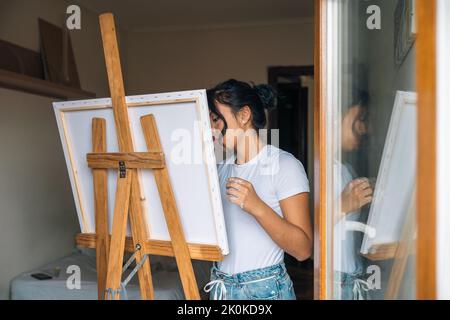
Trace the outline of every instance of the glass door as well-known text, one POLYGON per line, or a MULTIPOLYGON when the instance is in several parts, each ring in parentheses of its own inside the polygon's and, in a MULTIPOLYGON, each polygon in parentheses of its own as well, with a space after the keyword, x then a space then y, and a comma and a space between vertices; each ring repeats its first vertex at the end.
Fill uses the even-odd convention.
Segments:
POLYGON ((382 299, 416 299, 417 210, 419 114, 418 110, 417 81, 417 16, 415 0, 372 0, 316 0, 316 63, 318 87, 316 93, 316 125, 316 150, 316 242, 315 253, 316 275, 316 298, 351 300, 382 299))

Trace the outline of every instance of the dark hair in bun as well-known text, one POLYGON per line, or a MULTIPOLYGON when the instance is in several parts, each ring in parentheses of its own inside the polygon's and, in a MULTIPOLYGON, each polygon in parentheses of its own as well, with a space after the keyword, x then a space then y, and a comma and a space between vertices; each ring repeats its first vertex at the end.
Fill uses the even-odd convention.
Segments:
POLYGON ((263 107, 266 109, 271 110, 275 108, 277 103, 277 98, 276 91, 270 86, 265 84, 255 85, 254 87, 263 104, 263 107))
POLYGON ((215 101, 228 106, 236 113, 241 110, 244 106, 248 106, 252 113, 252 124, 255 129, 261 129, 265 127, 267 122, 265 111, 265 108, 269 110, 275 108, 277 103, 276 92, 271 86, 262 84, 258 85, 252 85, 248 83, 240 81, 234 79, 230 79, 217 85, 217 86, 207 91, 209 107, 211 111, 216 114, 222 119, 224 118, 218 111, 215 106, 215 101))

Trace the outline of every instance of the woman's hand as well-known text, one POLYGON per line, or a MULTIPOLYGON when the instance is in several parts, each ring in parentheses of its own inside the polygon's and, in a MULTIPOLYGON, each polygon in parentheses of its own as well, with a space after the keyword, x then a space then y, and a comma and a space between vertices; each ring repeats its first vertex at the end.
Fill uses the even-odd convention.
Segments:
POLYGON ((227 194, 229 201, 241 207, 245 211, 253 215, 255 215, 259 210, 264 203, 259 197, 254 189, 253 185, 249 182, 243 179, 235 177, 228 178, 226 186, 227 190, 227 194))
POLYGON ((372 194, 373 192, 368 179, 366 178, 359 178, 350 182, 346 187, 342 193, 341 198, 341 209, 344 215, 358 210, 367 204, 372 203, 372 194))

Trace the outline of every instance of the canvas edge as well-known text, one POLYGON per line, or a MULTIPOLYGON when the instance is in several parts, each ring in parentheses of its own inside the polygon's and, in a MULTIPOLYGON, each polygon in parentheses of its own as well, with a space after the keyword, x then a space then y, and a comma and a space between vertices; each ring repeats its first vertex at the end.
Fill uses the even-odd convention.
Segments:
POLYGON ((75 178, 76 173, 75 172, 70 155, 69 147, 67 142, 68 136, 65 127, 63 123, 64 119, 63 118, 64 110, 63 112, 62 102, 53 102, 53 107, 55 115, 60 138, 63 151, 72 191, 73 197, 78 218, 81 232, 84 233, 90 233, 88 218, 86 217, 80 201, 80 197, 81 197, 79 188, 75 178))
POLYGON ((229 252, 228 240, 226 227, 221 196, 219 180, 215 155, 214 150, 214 145, 212 139, 212 133, 209 114, 209 109, 206 94, 206 90, 200 90, 200 95, 197 101, 197 105, 199 105, 200 119, 203 130, 202 131, 202 145, 204 160, 210 187, 210 193, 212 209, 213 209, 217 238, 223 255, 227 255, 229 252), (213 189, 217 190, 217 196, 214 196, 213 189))

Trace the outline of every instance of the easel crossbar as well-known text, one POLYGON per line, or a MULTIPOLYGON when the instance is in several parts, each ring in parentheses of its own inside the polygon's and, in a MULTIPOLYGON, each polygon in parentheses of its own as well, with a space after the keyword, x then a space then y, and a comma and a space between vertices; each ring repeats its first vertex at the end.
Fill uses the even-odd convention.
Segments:
MULTIPOLYGON (((218 246, 201 244, 187 243, 191 258, 195 260, 214 261, 222 261, 223 257, 221 250, 218 246)), ((158 240, 147 240, 145 243, 145 250, 144 254, 167 256, 174 257, 174 253, 172 245, 170 241, 158 240)), ((93 233, 81 233, 76 236, 77 246, 88 248, 96 248, 97 235, 93 233)), ((125 246, 125 251, 130 252, 134 252, 135 248, 131 237, 126 237, 125 246)))
POLYGON ((93 169, 119 169, 119 162, 124 162, 127 169, 161 169, 165 167, 164 153, 160 152, 129 152, 127 153, 91 153, 87 154, 87 158, 88 166, 93 169))

